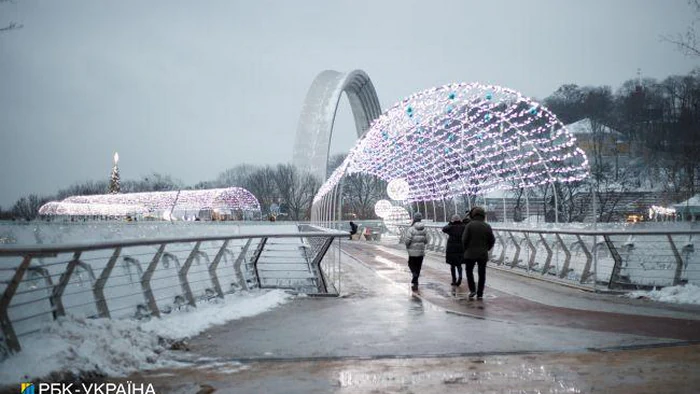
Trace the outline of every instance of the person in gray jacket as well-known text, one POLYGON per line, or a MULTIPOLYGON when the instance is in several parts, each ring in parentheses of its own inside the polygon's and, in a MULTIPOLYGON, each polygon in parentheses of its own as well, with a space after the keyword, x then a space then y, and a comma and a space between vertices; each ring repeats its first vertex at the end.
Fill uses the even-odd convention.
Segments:
POLYGON ((486 214, 483 208, 479 207, 474 207, 470 212, 471 221, 466 227, 462 236, 462 243, 464 247, 464 255, 468 285, 470 291, 469 298, 473 298, 476 294, 477 299, 482 299, 485 285, 485 281, 486 265, 489 258, 488 252, 492 249, 495 243, 495 238, 491 226, 485 222, 486 214), (478 287, 475 286, 473 270, 475 265, 478 265, 478 287))
POLYGON ((415 213, 412 226, 407 231, 405 242, 408 252, 408 265, 412 275, 412 290, 417 290, 420 273, 425 252, 425 248, 427 243, 427 233, 425 226, 422 222, 422 215, 419 213, 415 213))

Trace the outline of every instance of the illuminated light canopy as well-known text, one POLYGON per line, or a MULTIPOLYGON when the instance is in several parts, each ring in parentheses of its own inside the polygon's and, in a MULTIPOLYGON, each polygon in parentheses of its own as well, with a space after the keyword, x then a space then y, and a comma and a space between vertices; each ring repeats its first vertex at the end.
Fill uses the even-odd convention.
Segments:
POLYGON ((163 212, 197 211, 204 210, 226 213, 238 213, 244 216, 260 215, 260 204, 254 195, 244 188, 234 187, 230 188, 153 192, 75 196, 68 197, 59 202, 50 202, 42 206, 39 210, 39 215, 61 215, 84 216, 102 215, 109 216, 121 216, 155 214, 162 216, 163 212))
POLYGON ((59 202, 53 201, 43 205, 39 210, 39 215, 92 216, 117 216, 144 215, 149 213, 148 209, 142 206, 136 205, 129 205, 91 204, 87 204, 64 202, 59 202))
POLYGON ((382 200, 377 201, 374 207, 375 213, 378 217, 383 218, 385 218, 390 212, 392 208, 392 205, 390 201, 382 199, 382 200))
POLYGON ((398 233, 398 225, 407 225, 411 223, 411 217, 409 213, 405 208, 398 206, 392 206, 388 213, 384 218, 384 223, 388 231, 394 233, 398 233))
POLYGON ((390 181, 387 186, 387 194, 391 199, 401 201, 406 200, 409 194, 409 190, 410 186, 406 180, 402 178, 398 178, 390 181))
POLYGON ((344 175, 359 173, 371 174, 387 181, 403 178, 409 186, 406 202, 439 200, 462 194, 483 195, 492 191, 534 187, 554 182, 568 183, 585 179, 589 174, 588 161, 583 151, 577 147, 575 138, 547 108, 516 91, 502 87, 472 83, 468 84, 452 84, 434 88, 412 95, 392 107, 375 120, 347 157, 322 186, 314 199, 315 204, 332 190, 344 175))

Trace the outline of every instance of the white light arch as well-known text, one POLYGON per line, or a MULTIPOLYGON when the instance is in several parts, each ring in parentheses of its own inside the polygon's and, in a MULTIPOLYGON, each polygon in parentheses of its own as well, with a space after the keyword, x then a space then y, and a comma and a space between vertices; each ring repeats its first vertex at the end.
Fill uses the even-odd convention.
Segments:
MULTIPOLYGON (((432 88, 410 96, 392 107, 375 120, 344 161, 320 188, 314 200, 315 207, 334 189, 343 176, 355 173, 371 174, 387 181, 403 177, 410 185, 406 202, 443 201, 456 195, 483 195, 492 191, 532 187, 557 182, 565 183, 582 180, 589 175, 588 161, 583 151, 576 146, 575 138, 551 112, 533 100, 516 91, 498 86, 475 83, 461 83, 432 88)), ((316 208, 312 213, 325 215, 316 208)))
POLYGON ((342 73, 331 70, 327 70, 320 73, 313 82, 306 96, 299 120, 293 154, 293 164, 301 170, 310 172, 320 179, 326 179, 330 146, 336 114, 342 93, 346 94, 350 103, 355 123, 358 138, 362 136, 370 126, 371 122, 381 114, 381 109, 375 89, 368 75, 363 70, 355 70, 348 73, 342 73))

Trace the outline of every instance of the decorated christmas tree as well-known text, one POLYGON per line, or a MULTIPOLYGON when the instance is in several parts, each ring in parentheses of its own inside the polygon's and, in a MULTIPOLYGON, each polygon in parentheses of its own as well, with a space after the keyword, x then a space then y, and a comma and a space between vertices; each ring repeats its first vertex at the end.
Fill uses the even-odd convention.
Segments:
POLYGON ((118 153, 115 152, 114 157, 114 164, 112 170, 109 184, 108 189, 108 193, 112 194, 116 194, 120 192, 120 178, 118 164, 118 160, 119 158, 118 153))

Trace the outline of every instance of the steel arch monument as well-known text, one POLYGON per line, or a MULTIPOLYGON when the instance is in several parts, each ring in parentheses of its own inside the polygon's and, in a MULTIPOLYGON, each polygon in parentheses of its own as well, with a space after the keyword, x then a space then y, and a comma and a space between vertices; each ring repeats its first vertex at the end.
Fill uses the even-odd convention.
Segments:
POLYGON ((348 73, 342 73, 331 70, 327 70, 320 73, 313 82, 306 96, 299 120, 293 154, 293 163, 297 168, 311 172, 322 180, 327 178, 327 167, 330 151, 330 146, 336 114, 342 93, 346 93, 350 103, 355 123, 358 139, 369 129, 371 122, 380 116, 381 110, 377 95, 369 76, 363 70, 355 70, 348 73))

